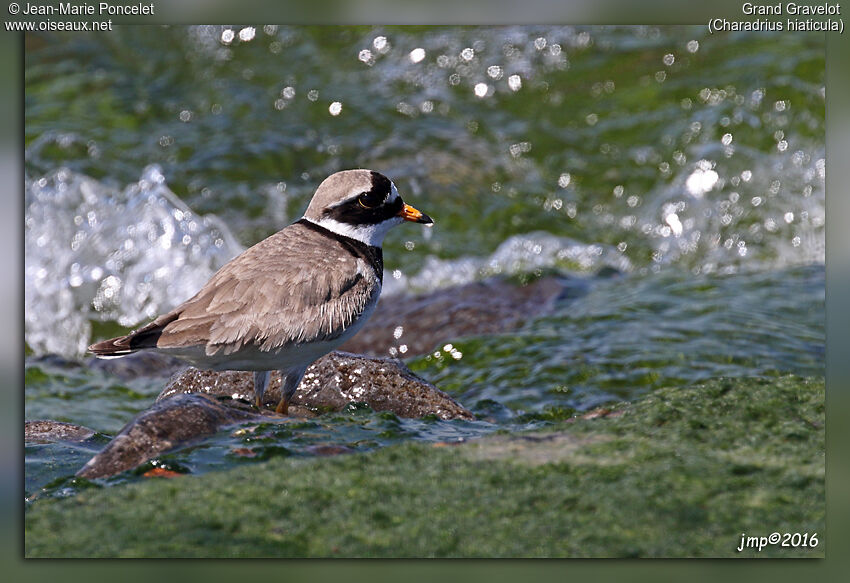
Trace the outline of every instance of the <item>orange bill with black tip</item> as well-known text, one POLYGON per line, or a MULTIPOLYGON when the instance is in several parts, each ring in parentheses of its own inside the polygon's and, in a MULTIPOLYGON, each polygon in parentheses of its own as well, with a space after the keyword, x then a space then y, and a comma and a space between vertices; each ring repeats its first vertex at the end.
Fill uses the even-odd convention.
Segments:
POLYGON ((404 204, 402 208, 397 215, 408 221, 425 224, 433 224, 434 221, 427 215, 407 204, 404 204))

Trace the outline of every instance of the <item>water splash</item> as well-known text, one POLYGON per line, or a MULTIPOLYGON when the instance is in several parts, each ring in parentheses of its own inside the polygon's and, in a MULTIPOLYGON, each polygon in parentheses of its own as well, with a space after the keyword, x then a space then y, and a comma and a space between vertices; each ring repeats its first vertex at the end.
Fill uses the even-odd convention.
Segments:
POLYGON ((220 266, 240 251, 241 247, 224 224, 214 216, 198 217, 167 186, 159 166, 148 166, 139 181, 120 191, 86 176, 61 168, 41 178, 25 180, 25 327, 27 344, 36 353, 55 353, 72 356, 82 355, 90 339, 91 320, 114 321, 128 327, 153 317, 192 295, 220 266))
POLYGON ((552 269, 572 273, 590 274, 608 266, 622 272, 632 272, 632 263, 617 249, 607 245, 581 242, 543 232, 534 232, 507 238, 491 255, 484 257, 467 256, 456 259, 442 259, 432 256, 428 257, 422 269, 414 275, 408 277, 400 271, 394 271, 391 278, 385 278, 383 293, 388 295, 406 292, 423 293, 442 288, 466 284, 495 275, 513 276, 552 269))
POLYGON ((696 273, 735 273, 745 266, 780 269, 798 265, 823 264, 825 260, 825 154, 822 148, 766 155, 754 152, 722 164, 715 162, 722 155, 713 144, 692 149, 700 158, 682 168, 669 184, 664 184, 646 193, 643 207, 633 223, 633 228, 641 231, 653 248, 653 258, 656 264, 684 266, 696 273))

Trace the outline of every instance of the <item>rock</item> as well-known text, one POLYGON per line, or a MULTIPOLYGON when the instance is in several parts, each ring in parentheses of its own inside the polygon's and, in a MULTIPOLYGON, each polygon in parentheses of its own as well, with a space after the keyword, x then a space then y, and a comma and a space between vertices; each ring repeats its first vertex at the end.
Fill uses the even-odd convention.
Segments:
MULTIPOLYGON (((207 371, 190 368, 176 375, 157 398, 153 406, 130 421, 104 449, 87 462, 77 475, 88 479, 107 477, 132 468, 164 452, 216 433, 223 427, 231 424, 285 419, 272 411, 280 396, 280 377, 275 372, 266 393, 265 403, 273 407, 259 412, 249 404, 253 402, 253 374, 245 371, 207 371)), ((341 410, 352 402, 364 402, 377 411, 391 411, 401 417, 420 417, 432 414, 442 419, 475 419, 472 414, 440 390, 413 374, 401 362, 334 352, 320 359, 309 368, 290 405, 290 416, 315 416, 321 412, 341 410)), ((330 449, 317 455, 330 455, 344 452, 338 449, 330 449)))
MULTIPOLYGON (((318 360, 309 367, 292 400, 291 414, 297 415, 302 411, 313 414, 341 410, 352 402, 364 402, 376 411, 390 411, 401 417, 414 418, 433 414, 442 419, 474 419, 474 415, 436 387, 413 374, 403 363, 395 360, 365 357, 341 352, 332 352, 318 360)), ((173 378, 157 399, 158 402, 173 395, 183 393, 202 393, 208 395, 253 401, 253 374, 245 371, 207 371, 190 368, 173 378)), ((274 371, 264 398, 264 404, 274 407, 280 399, 280 376, 274 371)))
POLYGON ((233 401, 225 405, 211 396, 200 394, 179 394, 155 403, 151 408, 139 414, 123 428, 115 438, 100 452, 87 462, 77 475, 88 479, 107 477, 137 466, 154 457, 179 445, 216 433, 222 426, 264 417, 249 407, 233 401))
POLYGON ((493 278, 456 287, 443 289, 424 295, 412 297, 397 296, 381 299, 373 316, 355 336, 340 348, 346 351, 370 355, 416 356, 430 352, 442 343, 466 336, 503 333, 517 328, 530 319, 551 311, 556 300, 566 296, 583 295, 589 285, 585 279, 545 276, 524 286, 499 278, 493 278))
MULTIPOLYGON (((253 403, 253 374, 246 371, 213 371, 196 369, 193 366, 182 370, 173 376, 156 399, 158 403, 175 395, 184 394, 203 394, 215 397, 229 397, 230 399, 246 401, 248 404, 253 403)), ((280 381, 278 375, 277 382, 278 395, 280 381)), ((271 382, 275 382, 274 375, 271 382)))
POLYGON ((48 420, 34 420, 25 422, 25 441, 37 443, 47 443, 59 441, 68 441, 81 442, 90 438, 96 434, 95 430, 86 427, 58 421, 48 420))

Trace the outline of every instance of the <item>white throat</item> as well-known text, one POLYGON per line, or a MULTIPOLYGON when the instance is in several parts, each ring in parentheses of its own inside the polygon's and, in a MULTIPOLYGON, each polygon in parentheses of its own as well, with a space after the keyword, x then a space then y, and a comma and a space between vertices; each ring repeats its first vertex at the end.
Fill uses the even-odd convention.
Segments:
POLYGON ((336 234, 354 239, 370 246, 380 247, 388 231, 393 227, 403 222, 403 218, 399 217, 392 217, 380 223, 365 225, 355 225, 339 222, 333 219, 325 217, 317 221, 305 218, 304 219, 320 226, 336 234))

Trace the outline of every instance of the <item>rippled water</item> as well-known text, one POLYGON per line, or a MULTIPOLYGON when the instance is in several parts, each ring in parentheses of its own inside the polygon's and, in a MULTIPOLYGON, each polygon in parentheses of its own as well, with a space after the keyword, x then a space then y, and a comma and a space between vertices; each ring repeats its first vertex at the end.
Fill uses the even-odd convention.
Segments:
MULTIPOLYGON (((586 278, 587 292, 510 334, 452 339, 452 348, 409 360, 408 365, 472 408, 482 418, 475 422, 409 421, 360 409, 316 420, 261 428, 251 434, 227 432, 207 445, 164 457, 164 462, 198 471, 282 455, 315 455, 318 443, 363 450, 407 439, 439 440, 474 437, 498 428, 522 428, 612 400, 633 399, 657 386, 685 384, 720 375, 824 374, 824 47, 822 34, 706 34, 704 27, 240 27, 131 27, 109 35, 41 35, 28 37, 26 59, 26 417, 71 421, 111 435, 153 400, 162 383, 141 379, 126 383, 74 364, 89 341, 135 325, 191 295, 216 268, 243 248, 299 217, 318 182, 335 170, 352 167, 371 167, 392 177, 407 200, 437 219, 433 230, 402 226, 387 236, 385 294, 421 292, 498 275, 550 273, 586 278), (620 276, 596 276, 606 266, 620 276)), ((55 478, 52 493, 59 496, 87 453, 62 445, 27 446, 28 492, 55 478)))

